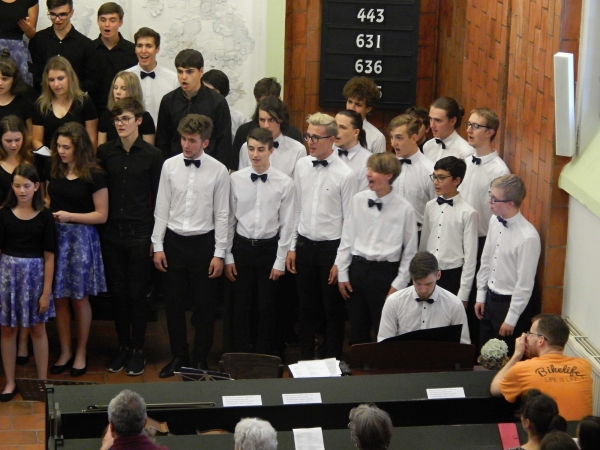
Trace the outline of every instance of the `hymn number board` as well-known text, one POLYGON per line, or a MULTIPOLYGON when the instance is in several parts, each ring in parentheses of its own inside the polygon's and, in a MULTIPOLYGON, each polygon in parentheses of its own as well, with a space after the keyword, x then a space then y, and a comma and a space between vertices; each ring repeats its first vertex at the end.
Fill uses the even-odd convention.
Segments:
POLYGON ((402 110, 414 105, 416 97, 417 58, 419 34, 419 0, 323 0, 322 19, 320 82, 320 105, 327 107, 340 107, 346 104, 341 93, 346 82, 354 76, 364 76, 374 79, 381 91, 381 100, 376 108, 402 110))

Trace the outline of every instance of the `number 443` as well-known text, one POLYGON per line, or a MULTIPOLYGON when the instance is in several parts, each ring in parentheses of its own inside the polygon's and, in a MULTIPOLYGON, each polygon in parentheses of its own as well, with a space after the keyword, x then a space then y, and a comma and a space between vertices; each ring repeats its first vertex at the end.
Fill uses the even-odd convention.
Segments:
POLYGON ((384 20, 384 15, 385 9, 369 9, 368 12, 365 8, 361 8, 357 14, 357 18, 362 22, 366 20, 372 23, 373 22, 382 23, 384 20))

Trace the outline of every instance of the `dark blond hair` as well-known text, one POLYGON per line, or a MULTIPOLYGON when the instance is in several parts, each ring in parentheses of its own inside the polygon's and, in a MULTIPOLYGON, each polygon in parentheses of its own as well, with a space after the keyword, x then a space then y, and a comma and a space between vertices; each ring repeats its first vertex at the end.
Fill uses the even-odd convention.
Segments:
POLYGON ((374 154, 370 156, 367 162, 367 167, 374 171, 378 173, 385 174, 393 174, 388 184, 392 184, 401 172, 401 167, 400 163, 398 159, 395 155, 385 152, 387 153, 380 153, 374 154))
POLYGON ((491 183, 490 188, 502 189, 505 199, 513 202, 516 207, 520 207, 521 204, 526 195, 526 188, 522 179, 514 174, 507 174, 509 175, 504 175, 495 179, 491 183))
POLYGON ((128 97, 134 98, 136 100, 144 107, 143 98, 143 93, 139 79, 139 77, 134 72, 119 71, 113 79, 108 97, 107 105, 107 109, 111 110, 115 104, 114 93, 114 86, 116 82, 117 78, 121 78, 125 84, 125 88, 128 97))
POLYGON ((412 137, 414 135, 418 133, 423 123, 420 119, 408 114, 403 114, 393 118, 390 122, 388 126, 388 131, 391 132, 392 130, 401 126, 406 126, 407 133, 408 137, 412 137))
POLYGON ((209 117, 197 114, 189 114, 179 121, 177 130, 180 135, 186 134, 189 135, 199 134, 202 141, 205 141, 210 139, 213 129, 213 122, 209 117))
POLYGON ((61 56, 55 56, 49 60, 44 69, 42 79, 42 93, 36 102, 38 105, 41 113, 45 115, 51 110, 54 94, 49 85, 48 79, 48 75, 51 70, 62 71, 65 73, 68 80, 68 96, 69 100, 80 103, 82 106, 87 95, 80 88, 78 78, 69 61, 65 58, 61 56))
POLYGON ((486 122, 486 127, 493 130, 494 134, 491 136, 490 141, 493 141, 496 136, 499 125, 499 119, 495 111, 489 108, 476 108, 471 111, 469 115, 476 114, 483 118, 486 122))
POLYGON ((319 112, 307 116, 307 124, 315 126, 321 126, 325 128, 327 135, 332 136, 337 136, 337 124, 332 116, 319 112))

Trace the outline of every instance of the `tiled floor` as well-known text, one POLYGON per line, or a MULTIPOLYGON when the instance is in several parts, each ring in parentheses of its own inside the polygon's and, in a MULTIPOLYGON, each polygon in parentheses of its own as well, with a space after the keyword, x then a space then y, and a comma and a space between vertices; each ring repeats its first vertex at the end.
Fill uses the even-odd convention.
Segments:
MULTIPOLYGON (((106 372, 104 367, 108 359, 117 346, 117 342, 113 323, 108 321, 93 321, 88 348, 88 373, 76 380, 103 383, 114 383, 172 382, 177 381, 176 377, 161 380, 158 375, 159 370, 170 361, 168 336, 164 311, 158 311, 158 321, 149 323, 146 336, 145 353, 147 361, 145 372, 142 376, 132 377, 125 375, 124 371, 116 374, 106 372)), ((11 402, 0 403, 0 450, 41 450, 45 448, 44 423, 44 403, 24 401, 19 393, 11 402)), ((208 361, 211 368, 216 369, 223 348, 222 331, 222 319, 215 321, 215 341, 208 361)), ((50 322, 47 327, 50 347, 50 356, 49 367, 57 360, 59 352, 58 339, 54 323, 50 322)), ((25 367, 17 367, 16 378, 36 378, 35 365, 32 358, 25 367)), ((299 355, 298 347, 287 349, 284 364, 297 362, 299 355)), ((50 379, 68 380, 73 378, 67 375, 49 375, 50 379)), ((0 387, 5 385, 3 370, 0 374, 0 387)), ((191 337, 192 329, 188 328, 191 337)), ((348 350, 347 344, 344 350, 348 350)))

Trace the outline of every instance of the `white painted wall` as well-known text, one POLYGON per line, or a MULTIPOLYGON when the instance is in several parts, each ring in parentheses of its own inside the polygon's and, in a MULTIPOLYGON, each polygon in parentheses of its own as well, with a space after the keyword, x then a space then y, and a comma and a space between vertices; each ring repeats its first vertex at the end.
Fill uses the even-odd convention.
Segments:
MULTIPOLYGON (((255 108, 255 101, 252 93, 255 82, 259 79, 270 75, 266 75, 267 5, 266 0, 114 0, 125 9, 124 23, 120 31, 126 39, 133 41, 133 35, 141 26, 148 26, 161 34, 161 51, 158 58, 160 63, 174 70, 173 61, 176 54, 182 49, 193 48, 202 52, 205 60, 205 71, 213 68, 223 70, 229 77, 232 91, 226 99, 249 118, 255 108)), ((97 38, 99 33, 96 20, 98 8, 104 0, 74 0, 74 16, 72 21, 78 31, 93 39, 97 38)), ((40 1, 40 16, 37 29, 46 28, 50 26, 44 1, 40 1)))

